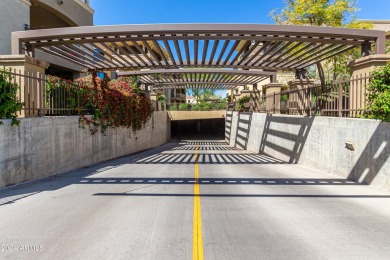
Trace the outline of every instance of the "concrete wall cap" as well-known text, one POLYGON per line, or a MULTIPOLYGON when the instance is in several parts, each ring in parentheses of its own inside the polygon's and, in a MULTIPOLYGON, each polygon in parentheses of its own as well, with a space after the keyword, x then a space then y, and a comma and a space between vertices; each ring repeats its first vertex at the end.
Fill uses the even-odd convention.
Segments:
POLYGON ((50 66, 50 63, 43 61, 41 61, 29 56, 26 56, 26 60, 24 60, 28 63, 42 67, 46 69, 50 66))
POLYGON ((315 83, 316 80, 312 79, 294 79, 296 80, 289 81, 289 83, 287 84, 292 85, 296 85, 311 84, 315 83))
POLYGON ((43 61, 38 60, 32 57, 25 55, 0 55, 0 62, 3 63, 25 62, 28 63, 42 67, 46 69, 50 66, 50 63, 43 61))
POLYGON ((384 63, 388 61, 390 61, 390 54, 379 54, 377 55, 371 55, 359 58, 355 60, 350 61, 348 64, 349 67, 355 67, 365 65, 372 63, 382 62, 384 63))
POLYGON ((274 88, 280 88, 284 86, 284 84, 280 83, 270 83, 265 85, 264 84, 263 89, 274 88))
POLYGON ((260 91, 252 90, 241 90, 241 93, 255 93, 260 91))

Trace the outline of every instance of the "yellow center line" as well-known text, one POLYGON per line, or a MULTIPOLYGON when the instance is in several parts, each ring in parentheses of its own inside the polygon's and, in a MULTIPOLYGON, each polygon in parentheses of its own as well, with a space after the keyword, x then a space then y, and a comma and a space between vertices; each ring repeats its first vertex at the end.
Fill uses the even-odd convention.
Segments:
POLYGON ((199 158, 198 151, 198 147, 196 147, 195 152, 195 169, 194 176, 195 180, 194 187, 194 206, 193 229, 193 260, 203 260, 204 258, 203 250, 202 227, 201 209, 200 196, 199 177, 198 156, 199 158))

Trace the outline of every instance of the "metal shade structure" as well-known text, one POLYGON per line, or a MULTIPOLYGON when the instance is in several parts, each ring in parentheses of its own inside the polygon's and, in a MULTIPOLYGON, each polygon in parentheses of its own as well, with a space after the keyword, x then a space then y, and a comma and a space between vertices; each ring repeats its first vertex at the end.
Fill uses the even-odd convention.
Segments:
POLYGON ((256 84, 271 77, 275 77, 275 72, 259 71, 233 70, 219 69, 161 69, 146 71, 135 71, 119 72, 118 76, 137 76, 139 81, 144 84, 153 85, 155 89, 171 89, 194 88, 217 89, 235 89, 239 86, 251 84, 250 85, 256 84))
POLYGON ((385 31, 322 27, 245 24, 154 24, 152 25, 130 25, 63 28, 18 32, 12 33, 12 54, 22 54, 27 53, 34 57, 37 50, 65 59, 91 70, 116 70, 169 69, 203 67, 214 68, 258 69, 272 70, 301 69, 359 46, 366 55, 371 51, 371 46, 375 45, 375 54, 383 54, 385 49, 385 31))

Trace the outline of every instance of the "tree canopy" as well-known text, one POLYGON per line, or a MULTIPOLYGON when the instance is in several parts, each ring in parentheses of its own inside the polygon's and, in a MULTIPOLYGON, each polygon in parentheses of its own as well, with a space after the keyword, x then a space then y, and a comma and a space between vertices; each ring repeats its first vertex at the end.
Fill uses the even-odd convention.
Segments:
POLYGON ((190 88, 192 89, 187 89, 187 94, 194 97, 196 99, 197 103, 199 102, 203 102, 208 101, 212 99, 219 99, 221 98, 215 95, 216 91, 217 90, 211 89, 206 89, 194 88, 190 88))
MULTIPOLYGON (((358 0, 285 0, 285 7, 281 10, 276 9, 271 11, 270 15, 277 24, 294 25, 328 26, 335 27, 355 28, 360 29, 372 29, 372 24, 370 23, 362 22, 358 20, 355 14, 359 9, 357 6, 358 0)), ((349 69, 346 65, 348 60, 358 58, 360 54, 360 50, 353 50, 348 53, 336 56, 322 63, 325 68, 325 75, 328 80, 335 80, 337 77, 349 75, 349 69)))
POLYGON ((277 9, 271 11, 271 15, 275 22, 279 24, 309 25, 316 26, 348 27, 349 28, 364 28, 372 26, 367 23, 363 23, 358 21, 355 15, 355 13, 359 10, 357 6, 357 0, 285 0, 286 6, 278 13, 277 9))

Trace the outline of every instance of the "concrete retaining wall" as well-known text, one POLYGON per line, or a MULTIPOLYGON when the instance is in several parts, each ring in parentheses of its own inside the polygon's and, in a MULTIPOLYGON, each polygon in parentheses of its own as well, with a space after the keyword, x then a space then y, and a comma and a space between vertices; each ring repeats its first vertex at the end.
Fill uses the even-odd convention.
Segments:
POLYGON ((123 128, 109 129, 105 136, 99 132, 92 136, 88 128, 79 128, 78 117, 28 118, 20 119, 21 123, 19 127, 10 126, 10 120, 1 120, 4 124, 0 126, 0 187, 8 186, 14 184, 62 173, 140 151, 159 146, 167 142, 170 138, 170 123, 167 116, 167 112, 156 112, 145 128, 135 134, 129 129, 123 128))
POLYGON ((390 123, 373 120, 324 117, 310 117, 279 115, 269 115, 261 113, 240 113, 228 111, 226 117, 226 125, 225 138, 231 145, 254 152, 267 154, 276 158, 316 169, 342 177, 390 190, 390 143, 390 123), (356 146, 353 152, 346 148, 346 142, 351 142, 356 146))
POLYGON ((219 110, 217 111, 168 111, 168 115, 171 121, 191 120, 212 119, 221 119, 225 117, 226 110, 219 110))

